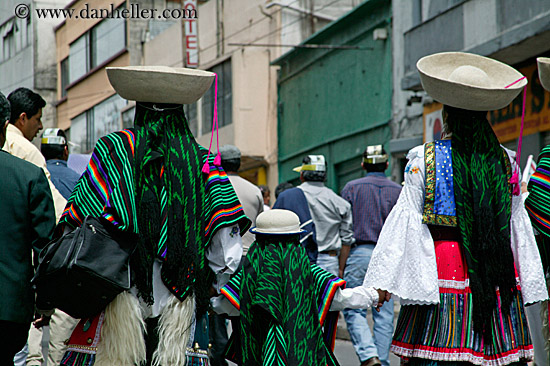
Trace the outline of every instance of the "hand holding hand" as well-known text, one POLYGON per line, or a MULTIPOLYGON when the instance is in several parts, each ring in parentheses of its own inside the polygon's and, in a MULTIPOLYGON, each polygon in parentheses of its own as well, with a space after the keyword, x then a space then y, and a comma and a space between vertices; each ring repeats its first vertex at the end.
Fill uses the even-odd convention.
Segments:
POLYGON ((49 325, 51 318, 51 316, 43 315, 39 316, 41 317, 36 318, 33 322, 33 324, 35 328, 40 329, 41 327, 49 325))
POLYGON ((528 192, 528 188, 527 188, 528 186, 526 182, 521 182, 521 193, 525 193, 528 192))
POLYGON ((375 309, 375 310, 379 312, 380 311, 380 307, 384 304, 382 303, 389 301, 391 298, 391 294, 388 292, 384 290, 377 289, 376 291, 377 291, 379 296, 378 303, 375 309))

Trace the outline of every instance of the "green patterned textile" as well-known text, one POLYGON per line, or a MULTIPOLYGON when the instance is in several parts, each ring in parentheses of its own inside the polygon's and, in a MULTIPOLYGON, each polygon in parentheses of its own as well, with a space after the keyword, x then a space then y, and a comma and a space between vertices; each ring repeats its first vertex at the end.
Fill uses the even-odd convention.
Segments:
MULTIPOLYGON (((452 151, 453 179, 458 223, 473 296, 474 326, 478 332, 486 328, 497 303, 495 288, 499 286, 502 302, 501 307, 507 313, 516 290, 516 285, 513 256, 510 248, 511 188, 507 171, 507 165, 498 140, 486 118, 486 112, 473 112, 445 106, 444 111, 448 114, 446 122, 452 132, 452 151)), ((491 336, 488 330, 484 335, 491 336)))
POLYGON ((205 313, 209 303, 208 291, 213 275, 206 262, 205 254, 212 237, 221 227, 239 224, 242 234, 246 231, 250 224, 224 171, 211 163, 209 175, 201 173, 201 167, 207 158, 207 151, 196 143, 187 125, 182 106, 153 105, 138 103, 136 107, 136 128, 113 133, 101 138, 97 144, 88 167, 76 186, 60 221, 61 226, 77 227, 87 215, 104 216, 121 230, 127 230, 139 234, 138 246, 132 258, 132 284, 138 288, 140 297, 152 304, 152 268, 155 257, 164 260, 161 275, 163 282, 173 295, 182 301, 192 292, 196 293, 198 313, 205 313))
POLYGON ((315 366, 338 365, 337 361, 331 351, 331 339, 323 339, 321 324, 325 324, 325 332, 332 333, 324 321, 334 294, 337 288, 345 285, 344 281, 310 263, 297 235, 279 236, 257 235, 257 240, 250 248, 242 269, 221 292, 240 310, 240 329, 235 329, 229 344, 229 358, 241 365, 254 365, 271 366, 294 365, 315 366))
POLYGON ((525 207, 530 217, 531 222, 533 226, 542 235, 537 235, 537 242, 545 271, 550 271, 550 145, 546 145, 542 150, 538 158, 537 167, 535 172, 531 177, 528 185, 529 195, 525 201, 525 207))
POLYGON ((188 127, 181 105, 164 105, 144 103, 138 103, 135 116, 136 136, 136 162, 134 170, 137 210, 140 238, 137 249, 140 261, 135 269, 137 276, 136 284, 141 297, 152 305, 152 265, 155 257, 165 260, 161 275, 168 288, 179 289, 174 294, 182 300, 186 298, 196 283, 197 302, 203 306, 207 304, 209 284, 214 279, 206 264, 205 250, 204 221, 200 213, 204 211, 205 199, 205 187, 200 170, 203 161, 200 147, 196 142, 188 127))

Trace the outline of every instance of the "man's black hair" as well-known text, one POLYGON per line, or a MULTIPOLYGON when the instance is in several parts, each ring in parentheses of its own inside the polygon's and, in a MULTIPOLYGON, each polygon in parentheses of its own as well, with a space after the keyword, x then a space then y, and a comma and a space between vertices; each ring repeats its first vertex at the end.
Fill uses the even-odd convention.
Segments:
POLYGON ((7 99, 10 103, 11 107, 11 112, 10 123, 15 124, 22 113, 26 113, 28 119, 30 118, 38 113, 40 109, 44 108, 46 105, 46 101, 38 94, 27 88, 22 87, 17 89, 10 93, 7 99))
POLYGON ((294 187, 293 186, 290 182, 284 182, 282 183, 281 183, 276 186, 274 194, 275 194, 275 198, 277 199, 280 194, 281 193, 286 190, 294 187))
POLYGON ((259 185, 258 187, 260 190, 263 196, 264 194, 265 196, 265 194, 270 192, 269 188, 265 185, 259 185))
POLYGON ((226 172, 238 172, 239 169, 241 164, 241 160, 240 158, 238 159, 233 159, 223 160, 222 159, 221 164, 223 168, 226 172))
POLYGON ((0 91, 0 128, 3 128, 4 123, 9 119, 10 119, 10 111, 11 109, 10 104, 6 97, 0 91))

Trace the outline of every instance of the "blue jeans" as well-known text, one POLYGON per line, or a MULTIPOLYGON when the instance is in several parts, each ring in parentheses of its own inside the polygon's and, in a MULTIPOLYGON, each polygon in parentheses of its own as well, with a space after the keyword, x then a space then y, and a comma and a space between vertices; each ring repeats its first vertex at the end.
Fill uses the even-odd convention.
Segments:
MULTIPOLYGON (((392 299, 380 308, 380 312, 372 311, 374 325, 373 329, 374 337, 366 320, 367 309, 352 309, 343 311, 349 333, 357 355, 361 362, 368 360, 370 358, 378 356, 383 366, 389 366, 389 352, 391 344, 393 332, 394 304, 392 299)), ((374 244, 364 244, 352 248, 348 257, 344 274, 344 279, 347 283, 346 288, 354 288, 362 285, 374 248, 374 244)))
POLYGON ((327 271, 336 276, 338 276, 339 270, 339 257, 337 256, 331 256, 328 254, 324 254, 320 252, 318 254, 317 262, 316 264, 323 269, 327 271))
POLYGON ((29 345, 25 344, 24 348, 15 355, 13 362, 14 362, 14 366, 25 366, 26 364, 26 360, 29 352, 28 351, 28 346, 29 345))

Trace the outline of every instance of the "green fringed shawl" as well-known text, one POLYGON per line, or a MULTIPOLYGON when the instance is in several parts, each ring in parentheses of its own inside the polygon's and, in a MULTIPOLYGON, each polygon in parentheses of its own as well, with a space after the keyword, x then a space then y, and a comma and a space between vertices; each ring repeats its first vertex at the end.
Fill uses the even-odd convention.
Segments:
POLYGON ((228 358, 242 365, 280 366, 285 365, 323 366, 338 364, 332 353, 338 312, 328 313, 334 294, 338 287, 344 287, 346 282, 310 263, 304 249, 300 244, 297 236, 292 239, 272 236, 270 241, 253 243, 244 262, 242 270, 220 291, 233 305, 240 309, 240 327, 235 328, 228 347, 228 358), (324 338, 321 329, 323 324, 325 328, 324 338))
MULTIPOLYGON (((100 139, 96 145, 89 166, 75 187, 60 221, 60 226, 78 227, 87 215, 102 216, 111 221, 118 229, 140 234, 140 241, 136 254, 132 257, 133 281, 145 298, 150 297, 152 265, 154 258, 166 258, 163 267, 162 278, 168 289, 181 300, 199 288, 207 292, 212 273, 206 262, 205 253, 214 234, 222 227, 239 224, 242 234, 248 229, 250 222, 246 217, 225 172, 210 161, 210 171, 208 175, 201 173, 201 165, 206 161, 207 151, 196 143, 187 126, 181 106, 178 110, 152 111, 137 104, 136 121, 148 121, 148 126, 136 122, 136 128, 112 133, 100 139), (157 222, 153 222, 151 213, 158 214, 157 222)), ((196 299, 200 313, 207 310, 208 298, 206 293, 203 299, 196 299)))

